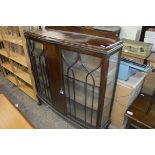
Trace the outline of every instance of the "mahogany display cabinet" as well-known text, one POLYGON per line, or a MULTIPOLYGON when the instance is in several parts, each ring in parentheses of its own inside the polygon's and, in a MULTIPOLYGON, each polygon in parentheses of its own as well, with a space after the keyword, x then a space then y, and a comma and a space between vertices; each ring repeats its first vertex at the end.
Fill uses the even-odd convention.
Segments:
POLYGON ((37 90, 37 95, 39 102, 47 104, 60 115, 80 126, 86 128, 105 128, 109 125, 113 99, 116 83, 120 59, 120 55, 122 47, 122 42, 113 33, 105 32, 100 32, 84 27, 47 27, 42 30, 30 31, 25 33, 28 48, 37 90))

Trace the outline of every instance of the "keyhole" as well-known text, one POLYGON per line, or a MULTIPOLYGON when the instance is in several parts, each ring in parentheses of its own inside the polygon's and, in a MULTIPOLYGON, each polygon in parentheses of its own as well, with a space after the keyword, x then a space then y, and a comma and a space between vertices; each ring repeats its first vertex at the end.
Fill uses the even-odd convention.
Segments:
POLYGON ((60 94, 64 95, 62 94, 64 94, 62 87, 60 90, 60 94))

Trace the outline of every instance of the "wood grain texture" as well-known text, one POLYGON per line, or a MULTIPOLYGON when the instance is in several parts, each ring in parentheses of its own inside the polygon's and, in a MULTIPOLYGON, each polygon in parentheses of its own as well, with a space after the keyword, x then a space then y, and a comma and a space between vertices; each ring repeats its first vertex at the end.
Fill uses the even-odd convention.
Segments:
POLYGON ((5 96, 4 94, 0 94, 0 128, 3 129, 30 129, 34 128, 32 126, 24 117, 18 110, 18 109, 15 108, 5 96))
POLYGON ((143 95, 139 95, 133 103, 127 110, 128 111, 133 113, 133 115, 130 115, 127 111, 125 115, 128 117, 128 121, 127 128, 129 128, 132 124, 140 128, 148 129, 148 128, 150 129, 155 128, 155 108, 154 106, 149 114, 146 114, 147 107, 149 103, 151 98, 150 96, 145 94, 143 97, 143 95))
POLYGON ((3 71, 3 72, 6 77, 5 69, 10 71, 14 76, 15 81, 9 78, 9 80, 15 84, 20 89, 35 100, 37 100, 36 97, 36 93, 34 80, 33 75, 31 70, 31 66, 29 58, 27 51, 26 41, 24 35, 24 27, 20 27, 16 26, 14 27, 8 26, 10 27, 0 27, 0 34, 1 34, 4 46, 4 48, 0 50, 0 57, 3 56, 7 58, 8 58, 8 64, 2 63, 4 64, 1 64, 3 71), (30 88, 28 85, 24 87, 22 86, 24 85, 18 85, 20 84, 19 79, 21 79, 25 82, 30 85, 30 88), (22 67, 17 66, 15 67, 14 62, 15 62, 18 64, 22 65, 22 67), (6 29, 10 29, 9 32, 11 34, 5 33, 9 31, 6 29), (26 70, 22 69, 23 66, 27 68, 26 70), (28 90, 32 90, 31 85, 33 88, 33 92, 28 90), (10 47, 10 43, 12 48, 12 50, 10 47))
POLYGON ((45 56, 47 64, 47 72, 50 84, 50 88, 53 101, 54 101, 53 103, 56 109, 62 113, 65 114, 67 109, 65 102, 65 98, 63 93, 62 95, 60 92, 60 90, 63 90, 64 93, 64 87, 62 67, 62 57, 60 52, 61 52, 58 48, 58 47, 52 44, 50 44, 50 45, 46 43, 45 46, 45 56))
POLYGON ((58 27, 53 27, 53 29, 45 29, 41 30, 31 31, 25 33, 25 36, 31 39, 39 41, 45 41, 53 43, 60 45, 63 45, 76 48, 76 47, 79 48, 88 50, 99 53, 109 54, 116 48, 118 49, 122 47, 122 40, 121 42, 117 36, 112 33, 108 32, 103 32, 103 34, 101 37, 97 32, 96 34, 94 29, 92 32, 92 30, 84 28, 80 28, 80 30, 71 31, 73 30, 71 29, 66 27, 62 28, 58 27))

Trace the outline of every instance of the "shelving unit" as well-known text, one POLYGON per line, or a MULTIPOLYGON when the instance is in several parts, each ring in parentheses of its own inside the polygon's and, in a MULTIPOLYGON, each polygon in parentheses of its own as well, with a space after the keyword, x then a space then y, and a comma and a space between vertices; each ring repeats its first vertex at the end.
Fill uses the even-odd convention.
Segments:
POLYGON ((13 83, 14 84, 21 90, 27 94, 29 96, 35 100, 36 100, 36 92, 34 80, 31 69, 31 66, 29 58, 27 51, 26 42, 24 35, 24 31, 26 31, 26 28, 24 27, 19 27, 15 26, 13 27, 0 27, 0 40, 4 41, 3 42, 3 47, 4 48, 0 49, 0 55, 2 71, 6 79, 13 83))

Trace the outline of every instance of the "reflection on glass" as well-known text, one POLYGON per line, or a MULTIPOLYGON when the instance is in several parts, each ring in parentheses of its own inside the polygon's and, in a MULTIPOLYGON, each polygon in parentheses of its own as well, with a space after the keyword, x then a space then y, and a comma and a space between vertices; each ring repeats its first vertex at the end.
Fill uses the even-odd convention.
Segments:
POLYGON ((83 122, 84 125, 91 125, 95 127, 96 126, 96 122, 97 114, 96 116, 98 106, 100 82, 101 58, 98 58, 93 56, 77 53, 79 52, 74 52, 63 50, 62 49, 63 63, 64 75, 65 91, 67 106, 68 115, 75 119, 81 121, 79 122, 83 122))
POLYGON ((118 57, 119 53, 115 53, 114 55, 110 56, 109 62, 109 66, 107 80, 106 89, 104 103, 103 111, 102 120, 102 124, 104 124, 107 120, 108 122, 109 116, 109 114, 112 100, 113 94, 112 96, 113 92, 115 83, 116 70, 117 72, 118 57))
POLYGON ((29 40, 28 43, 28 47, 30 48, 31 60, 32 58, 31 62, 33 63, 33 67, 35 67, 34 70, 34 76, 36 80, 36 85, 38 93, 45 99, 47 99, 51 101, 51 97, 50 93, 49 84, 46 71, 46 64, 44 54, 43 44, 38 42, 29 40))

